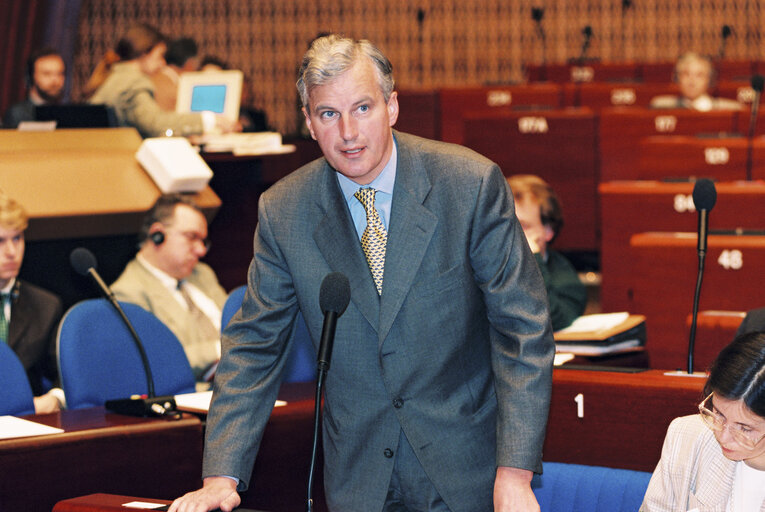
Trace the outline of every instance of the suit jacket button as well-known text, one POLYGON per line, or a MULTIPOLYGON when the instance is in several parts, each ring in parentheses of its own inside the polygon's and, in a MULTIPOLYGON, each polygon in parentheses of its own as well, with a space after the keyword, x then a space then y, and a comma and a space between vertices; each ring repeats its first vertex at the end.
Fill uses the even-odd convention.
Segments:
POLYGON ((387 458, 392 458, 394 454, 394 453, 390 448, 386 448, 384 451, 384 456, 387 458))
POLYGON ((395 398, 393 401, 393 406, 398 409, 399 408, 400 408, 403 406, 404 402, 401 398, 395 398))

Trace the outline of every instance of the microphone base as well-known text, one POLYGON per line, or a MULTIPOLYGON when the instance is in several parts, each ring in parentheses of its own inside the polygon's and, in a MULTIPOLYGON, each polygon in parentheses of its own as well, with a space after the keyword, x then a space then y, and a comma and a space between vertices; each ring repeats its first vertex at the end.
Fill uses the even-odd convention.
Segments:
POLYGON ((116 413, 130 416, 149 417, 180 416, 180 414, 177 410, 175 400, 173 396, 162 396, 150 398, 141 396, 132 398, 109 400, 105 402, 105 406, 108 410, 116 413))
POLYGON ((693 377, 700 378, 705 378, 709 376, 706 372, 702 372, 696 371, 692 373, 687 373, 689 372, 681 370, 672 371, 664 372, 664 375, 669 376, 693 377))

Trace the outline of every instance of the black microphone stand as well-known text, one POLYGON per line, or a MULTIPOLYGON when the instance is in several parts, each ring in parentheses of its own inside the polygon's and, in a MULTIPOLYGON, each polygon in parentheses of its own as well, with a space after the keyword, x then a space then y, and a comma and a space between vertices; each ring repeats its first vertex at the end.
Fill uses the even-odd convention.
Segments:
POLYGON ((704 239, 704 242, 699 241, 698 258, 698 271, 692 309, 692 318, 689 337, 689 346, 687 364, 687 374, 693 375, 693 368, 694 352, 698 310, 702 285, 705 262, 706 248, 706 240, 707 210, 701 210, 699 213, 699 239, 704 239))

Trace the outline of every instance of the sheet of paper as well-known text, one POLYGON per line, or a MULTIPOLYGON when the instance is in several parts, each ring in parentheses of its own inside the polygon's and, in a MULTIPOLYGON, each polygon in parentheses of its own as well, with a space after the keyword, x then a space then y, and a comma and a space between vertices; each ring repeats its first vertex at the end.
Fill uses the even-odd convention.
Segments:
POLYGON ((153 503, 147 502, 134 501, 122 504, 123 507, 141 509, 157 509, 161 508, 165 506, 164 504, 153 503))
MULTIPOLYGON (((179 410, 193 412, 208 412, 212 396, 212 391, 205 391, 203 392, 199 392, 175 395, 176 405, 179 410)), ((275 407, 286 406, 287 402, 280 400, 276 400, 275 407)))
POLYGON ((58 433, 64 433, 63 429, 52 427, 12 416, 0 416, 0 439, 5 439, 34 436, 46 435, 58 433))
POLYGON ((575 358, 575 354, 572 353, 560 352, 555 354, 554 359, 554 366, 560 366, 569 361, 575 358))
POLYGON ((609 329, 623 322, 629 317, 629 313, 625 312, 619 312, 617 313, 609 313, 585 315, 579 317, 568 327, 558 332, 564 333, 590 332, 609 329))

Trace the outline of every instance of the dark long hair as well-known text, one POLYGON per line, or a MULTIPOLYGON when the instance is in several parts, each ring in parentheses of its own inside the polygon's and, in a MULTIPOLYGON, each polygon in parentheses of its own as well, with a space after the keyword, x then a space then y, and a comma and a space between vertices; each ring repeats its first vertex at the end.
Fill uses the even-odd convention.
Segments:
POLYGON ((713 392, 727 399, 734 400, 742 400, 751 411, 761 417, 765 418, 765 332, 750 332, 737 337, 721 351, 711 367, 709 376, 704 391, 707 395, 713 392))

